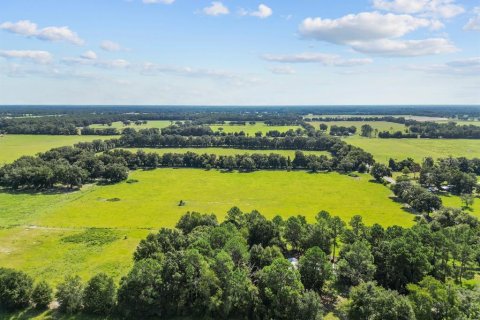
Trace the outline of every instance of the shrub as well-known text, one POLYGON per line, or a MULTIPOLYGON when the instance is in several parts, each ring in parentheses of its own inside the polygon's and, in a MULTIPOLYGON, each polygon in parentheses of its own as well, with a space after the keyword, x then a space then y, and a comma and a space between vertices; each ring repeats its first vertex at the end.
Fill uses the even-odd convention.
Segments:
POLYGON ((60 284, 57 288, 56 298, 57 298, 60 307, 60 311, 70 314, 78 312, 82 309, 83 305, 83 285, 79 276, 67 276, 64 282, 60 284))
POLYGON ((1 306, 9 310, 13 310, 23 308, 29 305, 33 284, 32 278, 23 272, 4 268, 0 268, 0 306, 1 306))
POLYGON ((114 282, 112 278, 103 273, 100 273, 91 278, 87 284, 84 291, 83 299, 84 303, 84 307, 86 311, 92 314, 103 315, 107 315, 112 310, 115 305, 115 301, 116 289, 114 282))
POLYGON ((47 308, 50 303, 53 299, 53 291, 51 287, 44 281, 42 281, 37 284, 33 290, 31 297, 32 301, 36 308, 47 308))

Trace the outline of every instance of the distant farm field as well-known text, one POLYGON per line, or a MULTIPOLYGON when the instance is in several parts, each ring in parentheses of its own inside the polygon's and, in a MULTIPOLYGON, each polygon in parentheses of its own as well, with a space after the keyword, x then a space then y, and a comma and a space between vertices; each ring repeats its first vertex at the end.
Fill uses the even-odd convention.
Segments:
POLYGON ((356 136, 361 133, 361 125, 367 124, 378 130, 378 132, 387 131, 391 132, 400 131, 404 131, 406 127, 402 124, 392 122, 382 121, 338 121, 324 122, 318 121, 320 122, 308 122, 312 125, 318 130, 321 123, 326 124, 329 128, 334 125, 348 127, 353 126, 357 128, 356 136))
POLYGON ((0 165, 11 162, 24 155, 34 155, 40 152, 46 151, 52 148, 70 145, 80 142, 85 142, 97 139, 108 139, 114 137, 104 136, 70 136, 38 135, 5 135, 0 137, 0 165))
POLYGON ((291 129, 295 130, 301 128, 300 126, 269 126, 262 122, 257 122, 253 125, 246 123, 248 124, 244 125, 231 125, 227 123, 223 125, 212 125, 210 126, 214 132, 221 131, 227 133, 233 133, 242 131, 251 136, 254 136, 256 132, 261 132, 264 134, 268 132, 268 131, 272 131, 276 130, 280 132, 285 132, 291 129))
MULTIPOLYGON (((269 154, 273 153, 282 155, 286 157, 290 156, 291 160, 293 160, 295 156, 296 151, 292 150, 259 150, 243 149, 221 148, 141 148, 142 151, 157 153, 162 155, 166 153, 182 153, 191 152, 199 154, 212 154, 228 156, 230 155, 245 154, 269 154)), ((330 156, 330 153, 326 151, 301 151, 305 154, 323 155, 330 156)), ((122 148, 134 152, 140 149, 138 148, 122 148)))
POLYGON ((119 129, 132 128, 137 129, 156 128, 161 129, 169 126, 175 123, 173 122, 175 121, 161 120, 152 120, 154 121, 149 121, 148 120, 146 124, 137 125, 132 122, 130 125, 125 126, 122 122, 118 121, 119 122, 113 122, 111 126, 99 124, 93 124, 88 127, 96 129, 113 128, 119 129))
POLYGON ((365 138, 358 136, 345 138, 347 143, 357 146, 372 154, 377 161, 387 163, 390 158, 401 160, 410 157, 417 161, 421 162, 426 157, 430 156, 434 158, 439 158, 451 156, 455 157, 459 157, 463 156, 469 158, 480 157, 480 140, 466 139, 385 139, 365 138))
POLYGON ((130 179, 137 179, 137 183, 123 183, 106 186, 86 186, 80 191, 67 194, 22 194, 0 193, 0 226, 0 266, 19 268, 34 276, 56 283, 66 274, 77 273, 84 277, 103 270, 117 277, 126 273, 132 262, 132 253, 138 242, 150 232, 161 227, 173 227, 181 215, 188 211, 198 211, 204 213, 216 213, 221 220, 228 209, 235 205, 246 211, 257 209, 269 218, 279 214, 286 218, 291 215, 302 214, 310 221, 314 221, 315 214, 321 210, 326 210, 348 221, 355 214, 361 214, 367 224, 379 223, 385 226, 394 225, 409 226, 413 224, 413 216, 402 209, 401 205, 389 199, 391 192, 387 187, 369 181, 371 176, 362 175, 357 178, 335 173, 325 174, 313 174, 297 171, 262 171, 251 173, 227 173, 194 169, 159 169, 150 171, 136 171, 131 173, 130 179), (99 245, 87 240, 96 232, 102 237, 104 233, 114 238, 99 245), (109 228, 105 231, 85 231, 91 228, 109 228), (178 206, 180 199, 186 202, 186 206, 178 206), (70 241, 72 235, 76 235, 77 242, 70 241))

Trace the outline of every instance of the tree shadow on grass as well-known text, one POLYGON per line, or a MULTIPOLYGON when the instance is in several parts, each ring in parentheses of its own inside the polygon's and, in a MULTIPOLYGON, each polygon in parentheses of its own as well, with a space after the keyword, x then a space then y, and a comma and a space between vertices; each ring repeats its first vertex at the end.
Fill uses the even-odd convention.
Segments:
POLYGON ((53 188, 51 188, 43 190, 31 189, 16 189, 0 188, 0 194, 19 195, 29 195, 36 196, 67 194, 79 191, 81 189, 79 188, 57 187, 53 188))
POLYGON ((396 203, 403 205, 401 209, 406 212, 414 215, 419 216, 420 214, 412 208, 408 206, 397 197, 395 196, 389 196, 390 199, 396 203))
POLYGON ((5 320, 24 320, 38 318, 49 320, 100 320, 104 319, 106 320, 110 319, 115 320, 120 318, 112 316, 104 317, 89 315, 81 313, 75 314, 70 315, 62 313, 57 310, 41 310, 33 308, 30 308, 25 310, 8 312, 9 311, 0 310, 0 319, 5 320))

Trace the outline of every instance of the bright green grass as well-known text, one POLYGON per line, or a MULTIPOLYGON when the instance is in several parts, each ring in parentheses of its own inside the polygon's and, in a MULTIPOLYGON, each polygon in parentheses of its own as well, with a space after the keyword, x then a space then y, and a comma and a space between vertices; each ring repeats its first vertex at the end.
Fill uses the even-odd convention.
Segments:
MULTIPOLYGON (((119 122, 113 122, 111 128, 123 129, 126 128, 142 129, 151 128, 156 128, 160 129, 165 128, 173 124, 174 124, 174 122, 166 120, 156 120, 152 121, 147 121, 147 124, 137 125, 136 126, 133 122, 128 126, 124 126, 123 122, 117 121, 119 122)), ((90 128, 99 129, 109 128, 109 126, 100 124, 93 124, 89 126, 90 128)))
MULTIPOLYGON (((290 156, 292 160, 295 156, 295 150, 257 150, 243 149, 221 148, 139 148, 146 152, 154 152, 162 155, 166 153, 180 153, 193 152, 198 154, 202 154, 206 153, 208 154, 225 155, 223 156, 242 154, 268 154, 273 153, 282 155, 286 157, 290 156)), ((305 154, 323 155, 330 156, 330 153, 326 151, 301 151, 305 154)), ((137 148, 123 148, 134 152, 140 149, 137 148)))
POLYGON ((302 127, 298 126, 269 126, 262 122, 257 122, 253 125, 248 124, 248 123, 244 126, 240 125, 230 125, 227 123, 223 125, 212 125, 210 126, 214 132, 219 130, 219 128, 223 128, 223 132, 228 133, 233 133, 242 131, 250 136, 254 136, 256 132, 261 132, 264 134, 268 132, 268 131, 272 131, 276 130, 280 132, 285 132, 291 129, 295 130, 302 127))
POLYGON ((34 155, 40 152, 46 151, 52 148, 70 145, 80 142, 86 142, 98 139, 109 139, 114 137, 108 136, 87 136, 39 135, 6 135, 4 136, 0 136, 0 165, 13 161, 24 155, 34 155))
POLYGON ((463 156, 469 158, 480 157, 480 140, 466 139, 370 139, 357 136, 353 136, 345 139, 347 143, 357 146, 372 154, 376 160, 383 163, 387 163, 390 158, 401 160, 411 157, 419 163, 426 157, 430 156, 434 158, 439 158, 451 156, 456 157, 463 156))
POLYGON ((68 194, 44 195, 14 195, 0 192, 0 225, 6 228, 0 231, 0 266, 22 269, 35 277, 57 283, 67 274, 77 273, 86 278, 97 272, 104 271, 117 277, 126 273, 131 264, 133 251, 139 240, 145 237, 148 232, 164 227, 173 227, 181 215, 188 211, 198 211, 204 213, 216 213, 221 221, 229 208, 236 205, 245 211, 258 210, 270 218, 280 213, 283 217, 298 214, 305 215, 309 221, 314 221, 314 216, 321 210, 326 210, 348 221, 355 214, 363 215, 366 224, 380 223, 385 226, 393 225, 412 226, 414 216, 402 210, 401 205, 390 199, 391 191, 380 184, 369 182, 370 177, 365 175, 355 178, 335 173, 325 174, 312 174, 301 171, 260 171, 252 173, 227 173, 194 169, 159 169, 151 171, 133 171, 129 177, 140 182, 131 184, 125 183, 106 186, 86 186, 82 190, 68 194), (83 232, 89 227, 112 228, 121 235, 120 239, 102 246, 91 246, 61 241, 66 236, 83 232), (182 207, 177 206, 181 199, 187 204, 182 207), (113 198, 120 198, 117 202, 106 201, 113 198))
POLYGON ((354 126, 358 129, 356 135, 359 135, 361 132, 361 125, 368 124, 380 132, 385 131, 393 132, 398 131, 405 131, 405 125, 391 122, 381 121, 341 121, 323 122, 308 122, 316 128, 314 129, 319 129, 319 124, 324 123, 330 127, 334 125, 347 127, 354 126))
MULTIPOLYGON (((450 195, 448 196, 443 196, 441 197, 443 205, 447 207, 456 207, 458 208, 463 206, 463 204, 459 196, 450 195)), ((471 208, 467 211, 468 213, 480 218, 480 198, 474 198, 474 203, 471 208)))

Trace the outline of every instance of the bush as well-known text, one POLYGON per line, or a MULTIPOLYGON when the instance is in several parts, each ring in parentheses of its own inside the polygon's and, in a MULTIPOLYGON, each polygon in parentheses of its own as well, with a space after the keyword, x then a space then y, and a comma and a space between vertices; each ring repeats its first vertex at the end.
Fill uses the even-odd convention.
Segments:
POLYGON ((32 278, 23 272, 4 268, 0 268, 0 306, 9 310, 13 310, 23 308, 29 305, 33 284, 32 278))
POLYGON ((37 284, 33 290, 31 297, 31 299, 36 308, 40 308, 43 309, 47 308, 50 303, 53 299, 53 291, 51 287, 44 281, 42 281, 37 284))
POLYGON ((103 315, 107 315, 112 310, 115 305, 116 288, 114 282, 112 278, 103 273, 100 273, 91 278, 87 284, 84 291, 83 299, 84 303, 84 307, 87 312, 92 314, 103 315))
POLYGON ((57 298, 60 308, 59 306, 60 311, 70 314, 78 312, 82 309, 83 305, 83 285, 79 276, 67 276, 64 282, 60 284, 57 288, 56 298, 57 298))

